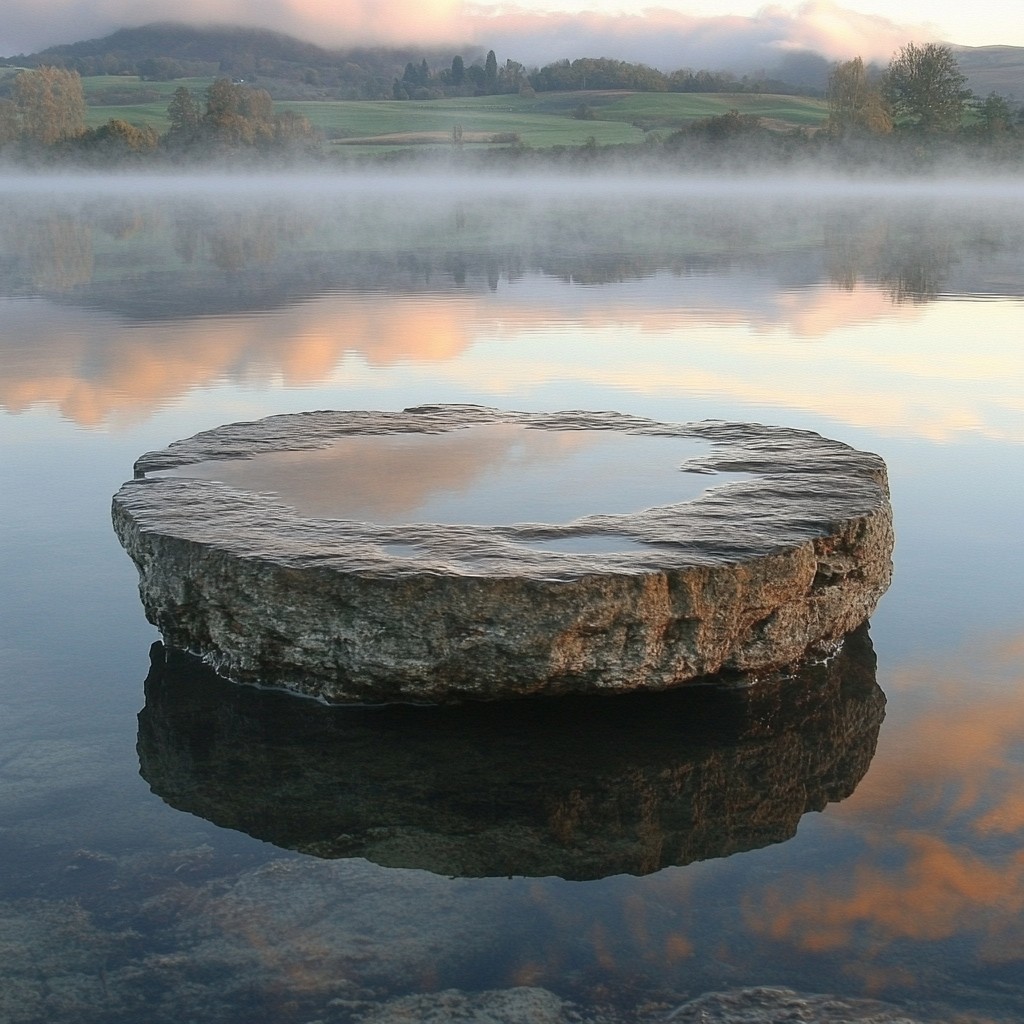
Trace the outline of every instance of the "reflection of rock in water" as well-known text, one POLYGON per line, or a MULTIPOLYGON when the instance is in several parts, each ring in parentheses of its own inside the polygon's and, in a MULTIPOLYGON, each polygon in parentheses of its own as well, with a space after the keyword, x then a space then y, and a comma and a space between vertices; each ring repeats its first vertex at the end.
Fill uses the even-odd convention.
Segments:
POLYGON ((640 874, 784 841, 794 835, 801 815, 850 795, 871 761, 886 701, 875 681, 875 659, 866 628, 860 629, 828 664, 807 666, 795 678, 763 681, 748 687, 695 687, 664 694, 457 707, 338 708, 227 683, 190 657, 155 644, 139 726, 140 773, 168 804, 281 846, 324 857, 364 857, 386 866, 421 868, 450 876, 555 875, 579 880, 621 873, 640 874))

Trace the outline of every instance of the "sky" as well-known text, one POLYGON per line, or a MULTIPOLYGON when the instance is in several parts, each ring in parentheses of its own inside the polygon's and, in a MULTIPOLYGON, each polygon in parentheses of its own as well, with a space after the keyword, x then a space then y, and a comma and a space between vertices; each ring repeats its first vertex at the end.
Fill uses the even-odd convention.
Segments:
POLYGON ((970 5, 944 0, 904 0, 896 9, 890 0, 808 0, 793 4, 766 4, 742 0, 526 0, 503 4, 453 0, 45 0, 6 0, 0 26, 0 54, 30 53, 51 45, 101 37, 117 29, 162 20, 250 25, 278 30, 328 46, 355 45, 359 43, 449 45, 470 51, 475 44, 532 66, 567 57, 602 56, 647 63, 666 70, 684 67, 739 70, 771 66, 781 54, 795 50, 815 50, 834 60, 858 56, 885 61, 905 42, 943 41, 967 45, 1024 45, 1024 6, 1000 0, 977 0, 970 5))

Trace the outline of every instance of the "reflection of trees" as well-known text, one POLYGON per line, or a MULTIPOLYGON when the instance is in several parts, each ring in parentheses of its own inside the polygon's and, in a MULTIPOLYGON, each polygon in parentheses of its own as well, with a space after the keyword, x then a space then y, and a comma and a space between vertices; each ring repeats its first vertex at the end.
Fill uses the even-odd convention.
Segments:
MULTIPOLYGON (((18 282, 17 262, 25 257, 21 237, 35 237, 33 280, 85 284, 90 277, 73 271, 76 233, 83 241, 91 224, 103 229, 103 244, 93 242, 99 271, 83 299, 94 305, 148 319, 283 306, 321 291, 341 289, 394 292, 485 292, 537 271, 574 285, 646 280, 666 271, 679 274, 749 270, 807 287, 824 280, 849 290, 860 280, 884 287, 895 301, 926 301, 955 284, 956 269, 980 251, 980 239, 1008 265, 1022 255, 1024 232, 1014 231, 1001 211, 965 213, 918 204, 827 202, 794 213, 791 203, 758 206, 751 201, 692 203, 646 199, 613 204, 597 201, 499 203, 466 199, 426 204, 410 199, 338 198, 323 202, 245 200, 182 202, 140 197, 34 212, 18 203, 0 222, 9 228, 2 243, 16 267, 5 279, 11 294, 22 294, 28 281, 18 282), (133 289, 126 290, 118 278, 130 243, 133 289), (41 242, 54 230, 68 237, 41 242), (224 273, 232 275, 231 289, 224 289, 224 273), (53 218, 66 218, 57 230, 53 218)), ((1007 280, 987 288, 977 279, 972 290, 1006 292, 1007 280)), ((986 264, 974 258, 971 271, 982 278, 986 264)))
POLYGON ((827 272, 830 282, 838 288, 851 290, 862 280, 881 285, 894 303, 930 301, 943 292, 958 258, 959 239, 956 225, 931 217, 892 216, 892 210, 882 210, 864 218, 863 213, 837 216, 826 224, 825 231, 827 272))
POLYGON ((76 219, 92 224, 118 243, 138 239, 145 242, 146 237, 163 229, 163 217, 161 211, 150 203, 142 200, 127 198, 115 205, 105 202, 96 204, 89 213, 76 215, 76 219))
POLYGON ((878 275, 879 281, 895 303, 907 302, 922 303, 933 300, 943 291, 953 258, 948 249, 944 251, 939 249, 922 250, 915 245, 902 250, 892 249, 886 255, 886 260, 878 275))
POLYGON ((313 221, 297 212, 258 208, 251 210, 234 210, 215 217, 197 214, 174 218, 173 224, 173 249, 185 264, 194 264, 204 256, 219 270, 236 273, 252 266, 271 263, 282 249, 293 247, 312 229, 313 221))
POLYGON ((54 214, 41 220, 26 219, 21 222, 16 233, 20 247, 30 271, 31 282, 34 289, 44 294, 66 292, 91 282, 94 271, 93 227, 73 217, 54 214))

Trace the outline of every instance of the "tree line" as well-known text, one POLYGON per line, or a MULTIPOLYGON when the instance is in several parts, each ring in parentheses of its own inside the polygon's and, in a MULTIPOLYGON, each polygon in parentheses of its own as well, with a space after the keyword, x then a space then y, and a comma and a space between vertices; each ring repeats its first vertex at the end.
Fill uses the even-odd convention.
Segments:
POLYGON ((121 119, 112 119, 97 129, 86 126, 86 105, 80 75, 76 71, 46 66, 17 73, 10 98, 0 99, 0 147, 26 157, 48 151, 61 155, 103 158, 143 157, 161 152, 171 156, 195 154, 214 155, 249 150, 276 152, 313 149, 319 139, 309 120, 293 111, 275 112, 268 92, 224 79, 214 80, 201 99, 184 86, 176 89, 168 108, 169 130, 162 135, 151 127, 133 125, 121 119))
POLYGON ((738 162, 767 158, 781 161, 809 158, 843 169, 882 164, 905 169, 942 158, 973 153, 1020 161, 1024 156, 1024 112, 994 93, 982 99, 972 95, 951 49, 943 44, 908 44, 896 52, 885 70, 868 67, 860 57, 835 64, 829 76, 827 93, 828 117, 821 130, 769 131, 758 118, 733 110, 721 115, 696 120, 668 137, 663 146, 681 159, 723 159, 738 162))
POLYGON ((467 65, 461 55, 454 56, 450 65, 431 69, 425 57, 420 63, 408 62, 402 77, 394 79, 392 98, 419 100, 465 95, 530 94, 541 92, 621 90, 648 92, 719 93, 750 93, 803 94, 814 90, 798 89, 783 81, 765 76, 738 76, 724 71, 694 70, 686 68, 667 73, 643 64, 605 58, 563 59, 530 71, 521 63, 510 58, 500 65, 494 51, 490 49, 484 59, 467 65))
MULTIPOLYGON (((647 156, 658 151, 672 158, 759 147, 764 153, 822 155, 832 143, 841 142, 844 153, 877 153, 884 138, 941 140, 949 148, 954 137, 965 143, 1004 141, 1003 151, 1016 154, 1023 138, 1020 112, 996 94, 981 100, 972 96, 949 46, 911 44, 896 53, 884 71, 869 68, 860 57, 834 65, 827 84, 828 118, 822 131, 768 129, 758 118, 735 111, 694 121, 663 139, 652 131, 647 135, 647 156)), ((17 73, 9 97, 0 99, 0 147, 13 156, 115 160, 162 156, 171 159, 198 159, 242 153, 312 153, 320 140, 309 120, 293 111, 276 112, 268 91, 218 77, 200 96, 182 85, 174 92, 167 110, 169 126, 164 134, 114 118, 98 128, 86 127, 86 108, 81 78, 76 71, 46 66, 17 73)), ((506 88, 531 89, 530 76, 515 61, 499 66, 492 50, 477 72, 455 58, 447 72, 449 81, 487 92, 506 88)), ((602 73, 619 73, 621 61, 572 62, 601 82, 602 73)), ((411 87, 430 79, 426 60, 408 65, 403 81, 411 87)), ((596 113, 582 103, 571 116, 591 120, 596 113)), ((579 156, 589 159, 600 148, 592 141, 581 148, 579 156)))

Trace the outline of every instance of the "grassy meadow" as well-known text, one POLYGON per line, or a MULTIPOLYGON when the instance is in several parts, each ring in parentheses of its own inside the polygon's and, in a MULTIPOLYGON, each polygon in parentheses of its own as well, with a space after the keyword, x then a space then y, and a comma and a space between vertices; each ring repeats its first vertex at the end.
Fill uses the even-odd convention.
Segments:
MULTIPOLYGON (((451 145, 454 130, 460 130, 463 145, 503 145, 514 141, 529 147, 580 146, 592 139, 601 146, 643 142, 647 131, 670 132, 694 120, 735 110, 762 118, 768 126, 780 129, 817 126, 827 117, 825 102, 804 97, 742 94, 641 93, 620 91, 541 93, 534 96, 506 95, 421 101, 275 101, 275 111, 293 110, 305 116, 324 136, 330 146, 351 151, 431 145, 451 145), (573 116, 582 106, 587 108, 587 118, 573 116)), ((166 109, 175 89, 185 85, 201 99, 212 79, 186 79, 169 82, 145 82, 121 76, 99 76, 82 79, 87 101, 87 123, 94 128, 116 118, 163 132, 168 128, 166 109)))

